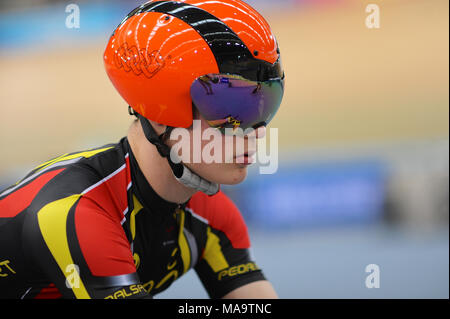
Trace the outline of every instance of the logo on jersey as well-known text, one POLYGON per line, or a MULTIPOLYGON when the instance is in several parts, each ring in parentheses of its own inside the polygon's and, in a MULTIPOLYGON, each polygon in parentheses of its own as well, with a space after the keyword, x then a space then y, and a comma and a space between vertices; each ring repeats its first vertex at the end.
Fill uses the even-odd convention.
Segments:
POLYGON ((0 277, 8 277, 8 276, 16 274, 16 273, 11 266, 9 260, 5 260, 0 262, 0 277))
POLYGON ((140 265, 140 258, 138 254, 136 253, 133 254, 134 265, 135 263, 135 267, 137 270, 140 265))
POLYGON ((256 265, 255 263, 251 262, 250 263, 234 266, 224 270, 220 271, 219 275, 218 276, 218 280, 222 280, 226 277, 231 277, 242 274, 252 271, 255 271, 259 269, 256 265))
POLYGON ((146 292, 144 288, 141 284, 136 284, 125 288, 123 288, 104 298, 105 299, 122 299, 140 294, 142 293, 145 296, 146 292))

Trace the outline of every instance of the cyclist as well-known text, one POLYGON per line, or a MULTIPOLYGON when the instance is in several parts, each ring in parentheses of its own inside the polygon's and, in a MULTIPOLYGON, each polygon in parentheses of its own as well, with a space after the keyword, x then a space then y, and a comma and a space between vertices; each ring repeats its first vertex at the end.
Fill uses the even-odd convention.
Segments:
POLYGON ((0 296, 10 298, 149 298, 166 289, 178 278, 193 267, 211 298, 277 298, 275 291, 249 254, 250 242, 245 223, 238 209, 220 190, 219 184, 237 184, 245 179, 248 165, 252 163, 255 150, 253 141, 264 136, 265 128, 280 106, 284 89, 284 76, 277 42, 264 18, 252 8, 240 0, 188 1, 151 1, 136 8, 120 23, 109 40, 104 55, 105 70, 116 89, 128 104, 130 114, 136 116, 126 136, 116 143, 85 151, 65 154, 38 166, 20 181, 0 193, 0 296), (198 150, 195 146, 174 155, 178 140, 170 138, 175 128, 185 129, 190 144, 212 127, 222 137, 220 146, 225 149, 230 142, 240 141, 245 145, 242 152, 233 149, 231 155, 219 152, 222 161, 209 163, 203 159, 193 163, 185 158, 204 153, 208 146, 203 140, 198 150), (253 135, 233 134, 237 128, 254 129, 253 135))

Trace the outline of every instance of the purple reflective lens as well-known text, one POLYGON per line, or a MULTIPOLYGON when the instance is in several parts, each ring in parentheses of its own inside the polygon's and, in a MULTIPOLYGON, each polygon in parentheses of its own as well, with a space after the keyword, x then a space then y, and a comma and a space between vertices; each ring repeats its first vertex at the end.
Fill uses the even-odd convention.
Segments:
POLYGON ((191 97, 198 110, 211 126, 224 129, 228 127, 233 128, 240 127, 245 130, 247 128, 255 128, 262 125, 267 125, 274 116, 278 109, 282 100, 284 89, 284 79, 274 79, 263 82, 258 82, 247 80, 239 76, 233 75, 210 74, 197 78, 191 86, 191 97))

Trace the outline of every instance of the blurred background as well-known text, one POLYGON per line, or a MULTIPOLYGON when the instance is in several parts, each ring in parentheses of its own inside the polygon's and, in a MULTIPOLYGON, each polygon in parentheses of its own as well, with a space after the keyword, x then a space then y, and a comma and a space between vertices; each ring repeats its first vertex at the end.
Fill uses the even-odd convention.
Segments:
MULTIPOLYGON (((449 4, 447 0, 247 0, 264 14, 278 37, 287 77, 285 98, 278 114, 269 127, 278 128, 279 148, 278 172, 272 175, 260 175, 258 167, 250 168, 248 179, 238 187, 223 187, 240 208, 248 224, 255 259, 282 298, 449 298, 449 44, 448 40, 449 4), (380 28, 366 28, 367 4, 378 4, 380 11, 380 28), (380 288, 368 289, 365 284, 369 263, 380 267, 380 288)), ((38 164, 62 154, 118 141, 126 133, 130 120, 125 103, 114 89, 103 69, 102 54, 111 33, 127 13, 143 1, 113 1, 1 0, 0 5, 0 151, 0 190, 17 181, 38 164), (66 29, 66 6, 73 3, 80 8, 80 28, 66 29)), ((203 298, 207 296, 192 270, 156 298, 203 298)))

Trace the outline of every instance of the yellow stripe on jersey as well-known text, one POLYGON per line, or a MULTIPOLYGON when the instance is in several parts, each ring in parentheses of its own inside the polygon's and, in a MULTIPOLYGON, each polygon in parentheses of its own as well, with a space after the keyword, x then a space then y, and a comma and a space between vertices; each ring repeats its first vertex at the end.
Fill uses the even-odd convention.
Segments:
POLYGON ((93 156, 97 154, 113 148, 113 146, 105 148, 79 152, 74 154, 70 154, 70 155, 67 153, 44 163, 34 169, 38 169, 38 171, 42 170, 54 164, 62 161, 69 160, 81 157, 88 158, 93 156))
POLYGON ((35 169, 40 169, 44 167, 45 166, 46 168, 48 164, 52 164, 59 161, 62 158, 68 155, 70 153, 66 153, 62 155, 48 161, 34 168, 35 169))
POLYGON ((204 258, 207 262, 214 272, 218 272, 221 270, 229 267, 228 263, 225 258, 222 251, 220 244, 220 240, 218 236, 212 232, 210 227, 208 225, 207 232, 207 240, 204 254, 204 258))
POLYGON ((190 249, 185 235, 183 230, 184 230, 185 213, 183 210, 179 210, 180 218, 180 229, 179 236, 178 240, 182 259, 183 263, 183 273, 185 273, 189 270, 190 264, 190 257, 191 259, 190 249))
POLYGON ((70 209, 80 197, 82 194, 76 194, 50 203, 43 207, 37 214, 39 226, 44 239, 47 246, 56 261, 62 272, 66 276, 67 282, 72 283, 73 281, 72 290, 73 292, 78 299, 89 299, 90 297, 82 281, 78 270, 75 266, 69 249, 66 226, 67 222, 67 219, 70 209))
POLYGON ((143 207, 134 194, 133 195, 133 209, 130 216, 130 227, 132 236, 132 240, 134 240, 136 235, 135 218, 136 214, 140 212, 143 207))

